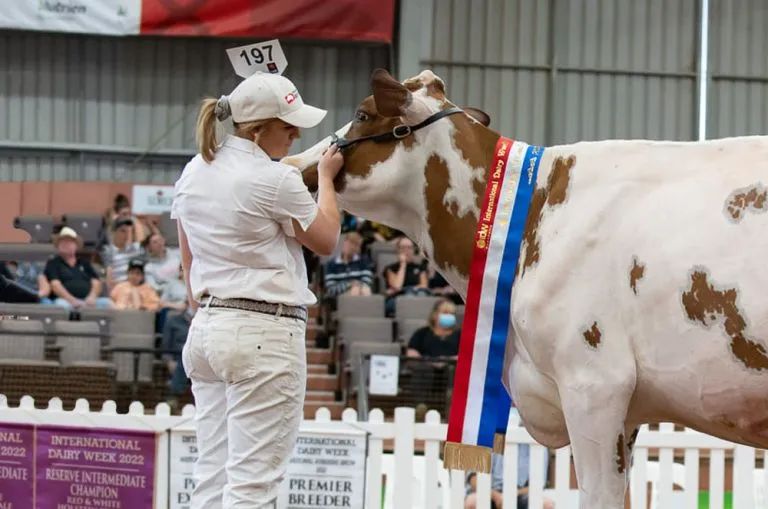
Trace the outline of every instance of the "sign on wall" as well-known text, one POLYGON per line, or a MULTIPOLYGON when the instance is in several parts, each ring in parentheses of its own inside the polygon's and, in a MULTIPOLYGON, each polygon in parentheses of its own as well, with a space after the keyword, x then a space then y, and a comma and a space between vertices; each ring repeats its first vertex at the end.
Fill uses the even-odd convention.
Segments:
POLYGON ((153 431, 123 430, 43 425, 0 423, 0 507, 11 509, 31 508, 38 509, 80 509, 100 507, 113 507, 126 508, 153 507, 155 498, 155 469, 157 434, 153 431))
MULTIPOLYGON (((285 479, 280 487, 277 509, 314 509, 326 507, 341 507, 358 508, 364 506, 366 465, 368 433, 351 426, 341 432, 336 429, 322 428, 319 422, 308 429, 303 423, 285 479)), ((194 487, 193 471, 197 453, 197 448, 194 430, 171 430, 170 449, 170 502, 169 509, 189 509, 191 493, 194 487)))
POLYGON ((174 186, 166 185, 134 185, 132 191, 132 213, 140 215, 159 215, 165 212, 170 212, 172 202, 174 195, 174 186))

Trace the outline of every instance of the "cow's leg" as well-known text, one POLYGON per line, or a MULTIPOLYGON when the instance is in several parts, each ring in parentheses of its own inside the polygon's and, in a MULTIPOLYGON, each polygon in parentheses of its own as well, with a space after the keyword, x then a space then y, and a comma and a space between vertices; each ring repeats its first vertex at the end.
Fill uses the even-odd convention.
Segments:
MULTIPOLYGON (((623 509, 627 480, 629 450, 627 432, 633 428, 626 424, 627 409, 634 389, 634 378, 616 382, 582 379, 577 383, 568 384, 561 392, 561 398, 572 449, 580 492, 580 509, 623 509)), ((596 378, 593 373, 586 378, 596 378)))

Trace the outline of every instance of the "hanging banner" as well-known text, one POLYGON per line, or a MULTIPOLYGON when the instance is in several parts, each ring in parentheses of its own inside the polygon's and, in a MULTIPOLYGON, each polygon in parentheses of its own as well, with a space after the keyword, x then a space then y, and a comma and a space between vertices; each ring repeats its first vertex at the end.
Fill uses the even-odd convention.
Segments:
POLYGON ((328 40, 391 43, 393 39, 395 0, 380 0, 369 2, 357 0, 292 0, 288 2, 258 2, 251 0, 7 0, 0 11, 0 28, 122 36, 138 35, 269 38, 328 40))
POLYGON ((155 467, 157 435, 154 431, 123 430, 62 426, 0 423, 0 507, 46 509, 81 509, 99 507, 117 507, 124 508, 155 507, 155 467))

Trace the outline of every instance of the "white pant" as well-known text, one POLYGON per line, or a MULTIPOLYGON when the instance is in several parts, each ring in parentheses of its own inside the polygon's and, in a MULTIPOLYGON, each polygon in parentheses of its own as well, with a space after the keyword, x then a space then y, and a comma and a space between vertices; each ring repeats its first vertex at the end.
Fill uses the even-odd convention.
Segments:
POLYGON ((192 494, 191 509, 258 509, 273 506, 295 444, 302 417, 306 382, 305 322, 296 319, 222 308, 206 308, 204 303, 198 310, 192 322, 182 354, 184 369, 191 380, 196 408, 196 426, 198 457, 194 472, 196 484, 192 494))

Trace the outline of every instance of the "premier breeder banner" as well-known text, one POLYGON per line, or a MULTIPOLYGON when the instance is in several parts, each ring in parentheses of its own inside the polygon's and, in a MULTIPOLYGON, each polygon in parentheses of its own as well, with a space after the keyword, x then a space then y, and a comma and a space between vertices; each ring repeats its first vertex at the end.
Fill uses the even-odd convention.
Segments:
POLYGON ((471 265, 464 321, 460 342, 444 457, 444 468, 490 473, 491 469, 491 451, 503 453, 503 436, 506 431, 511 401, 502 382, 505 347, 511 325, 511 294, 519 257, 523 232, 532 198, 543 148, 500 137, 489 173, 489 178, 477 228, 471 265))
MULTIPOLYGON (((338 422, 333 422, 334 426, 323 426, 323 422, 303 421, 285 477, 279 489, 277 509, 317 509, 329 507, 363 508, 365 500, 365 486, 368 433, 350 424, 340 431, 338 422)), ((197 453, 196 439, 194 429, 170 429, 169 509, 189 509, 192 491, 195 485, 193 474, 197 453)))

